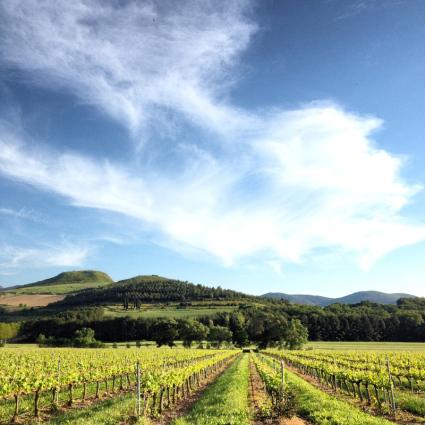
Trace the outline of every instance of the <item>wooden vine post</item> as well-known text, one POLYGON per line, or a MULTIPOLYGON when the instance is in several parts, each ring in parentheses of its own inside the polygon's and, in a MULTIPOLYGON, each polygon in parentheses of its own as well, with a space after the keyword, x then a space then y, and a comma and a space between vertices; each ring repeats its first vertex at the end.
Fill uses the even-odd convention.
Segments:
POLYGON ((136 413, 137 417, 141 417, 141 383, 140 362, 138 361, 136 365, 136 413))
POLYGON ((59 354, 58 360, 57 373, 57 377, 58 385, 54 395, 54 404, 55 408, 57 408, 59 404, 59 399, 60 383, 61 365, 61 359, 59 354))
POLYGON ((281 390, 281 394, 282 398, 284 397, 285 387, 285 373, 284 375, 285 369, 285 365, 283 360, 281 360, 280 364, 280 368, 281 390))
POLYGON ((387 355, 386 359, 386 363, 389 381, 390 389, 390 399, 391 409, 394 414, 396 410, 396 406, 394 392, 394 385, 392 376, 391 371, 389 358, 387 355))

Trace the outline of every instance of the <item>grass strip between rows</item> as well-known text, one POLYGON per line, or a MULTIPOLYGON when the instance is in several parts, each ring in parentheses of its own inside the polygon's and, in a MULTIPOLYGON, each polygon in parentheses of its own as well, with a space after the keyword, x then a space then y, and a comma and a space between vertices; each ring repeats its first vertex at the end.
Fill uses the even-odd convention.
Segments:
POLYGON ((202 396, 193 407, 189 414, 174 421, 171 425, 217 425, 221 424, 232 425, 250 425, 250 411, 248 403, 248 394, 249 372, 248 365, 249 359, 249 355, 243 354, 208 388, 202 396))
POLYGON ((317 425, 390 425, 395 423, 384 418, 376 417, 364 412, 353 406, 343 401, 338 400, 331 396, 316 388, 301 378, 291 372, 287 371, 286 374, 288 386, 297 396, 298 414, 317 425))
POLYGON ((116 425, 125 422, 134 410, 135 402, 135 397, 133 393, 120 395, 107 400, 103 400, 100 402, 88 407, 79 409, 72 409, 44 423, 47 425, 116 425))

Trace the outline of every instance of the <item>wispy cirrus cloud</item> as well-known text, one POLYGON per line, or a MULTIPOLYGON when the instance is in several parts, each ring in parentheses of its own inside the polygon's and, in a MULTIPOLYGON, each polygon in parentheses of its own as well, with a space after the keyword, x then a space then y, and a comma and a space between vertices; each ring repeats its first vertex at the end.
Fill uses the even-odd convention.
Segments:
POLYGON ((0 214, 20 219, 28 220, 39 223, 45 223, 46 221, 42 216, 33 210, 32 209, 24 208, 16 209, 10 208, 0 207, 0 214))
POLYGON ((243 0, 227 2, 197 1, 172 2, 136 1, 120 2, 91 0, 46 2, 34 0, 16 2, 7 0, 1 3, 0 23, 2 28, 0 42, 3 65, 17 67, 27 73, 27 78, 49 89, 66 89, 83 101, 96 107, 129 128, 134 133, 139 136, 141 130, 156 124, 167 125, 163 115, 173 112, 216 132, 225 131, 241 123, 246 116, 217 98, 234 80, 231 70, 240 53, 245 50, 257 26, 246 17, 251 2, 243 0))
POLYGON ((1 244, 0 259, 1 274, 6 274, 14 270, 29 267, 39 268, 48 267, 66 267, 79 266, 83 265, 85 260, 89 254, 90 249, 88 247, 66 243, 62 243, 54 246, 25 247, 6 244, 1 244))
MULTIPOLYGON (((195 128, 202 137, 183 137, 177 142, 174 138, 172 147, 156 146, 158 163, 150 167, 123 164, 103 158, 92 158, 76 153, 54 151, 10 128, 0 128, 0 173, 7 177, 59 195, 75 206, 114 212, 134 218, 151 227, 160 241, 178 249, 188 247, 211 254, 229 265, 243 258, 263 258, 277 270, 284 261, 300 262, 318 249, 325 248, 352 255, 365 269, 391 250, 424 240, 425 226, 403 215, 403 209, 422 188, 402 178, 403 159, 377 147, 372 135, 383 125, 379 119, 348 112, 334 103, 317 102, 292 110, 243 110, 228 101, 229 88, 238 78, 237 63, 257 28, 249 17, 250 2, 182 2, 178 4, 128 1, 121 4, 91 0, 83 2, 43 2, 32 0, 18 2, 2 1, 0 48, 3 66, 17 68, 33 81, 53 89, 64 89, 126 126, 135 140, 146 135, 147 128, 160 130, 170 114, 178 125, 195 128), (162 165, 167 161, 180 166, 167 168, 162 165)), ((137 154, 142 158, 150 153, 144 149, 137 154)))

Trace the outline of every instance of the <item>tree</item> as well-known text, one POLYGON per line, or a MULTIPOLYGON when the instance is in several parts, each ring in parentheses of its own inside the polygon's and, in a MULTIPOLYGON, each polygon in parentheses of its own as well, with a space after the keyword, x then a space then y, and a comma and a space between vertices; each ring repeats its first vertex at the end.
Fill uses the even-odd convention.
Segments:
POLYGON ((205 340, 208 334, 208 327, 197 321, 193 320, 185 320, 180 322, 180 337, 183 341, 183 345, 188 348, 190 348, 193 341, 197 341, 201 343, 204 339, 205 340))
POLYGON ((222 326, 214 326, 209 330, 208 339, 209 341, 214 342, 217 347, 220 347, 223 342, 226 341, 231 341, 233 335, 231 331, 227 328, 222 326))
POLYGON ((308 332, 307 328, 303 325, 299 319, 292 319, 289 324, 286 330, 285 335, 284 342, 286 347, 290 349, 300 349, 308 340, 308 332))
POLYGON ((229 321, 229 327, 232 332, 233 336, 233 343, 239 347, 243 347, 249 344, 248 334, 244 327, 245 322, 244 318, 242 314, 232 314, 229 321))
POLYGON ((0 346, 1 346, 5 345, 6 341, 10 339, 15 338, 19 333, 20 328, 20 324, 18 323, 1 323, 0 321, 0 346))
POLYGON ((73 344, 77 347, 93 347, 100 343, 95 339, 95 332, 93 329, 84 327, 84 328, 80 329, 75 332, 75 337, 73 341, 73 344))
POLYGON ((46 345, 47 338, 46 337, 44 334, 39 334, 39 335, 36 340, 36 343, 41 347, 45 345, 46 345))
POLYGON ((168 345, 171 347, 175 345, 174 342, 178 335, 178 326, 177 322, 173 319, 159 319, 155 321, 151 328, 151 336, 152 340, 156 342, 158 347, 160 347, 163 345, 168 345))

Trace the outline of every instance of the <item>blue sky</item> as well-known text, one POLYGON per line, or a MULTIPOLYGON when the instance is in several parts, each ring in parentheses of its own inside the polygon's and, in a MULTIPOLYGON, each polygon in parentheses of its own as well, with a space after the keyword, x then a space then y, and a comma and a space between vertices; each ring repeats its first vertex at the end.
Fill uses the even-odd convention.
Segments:
POLYGON ((4 0, 0 7, 0 285, 19 284, 45 278, 64 270, 99 269, 120 280, 137 274, 157 274, 259 294, 270 291, 338 296, 354 291, 371 289, 425 295, 425 190, 425 130, 425 3, 420 0, 311 0, 198 2, 70 1, 4 0))

